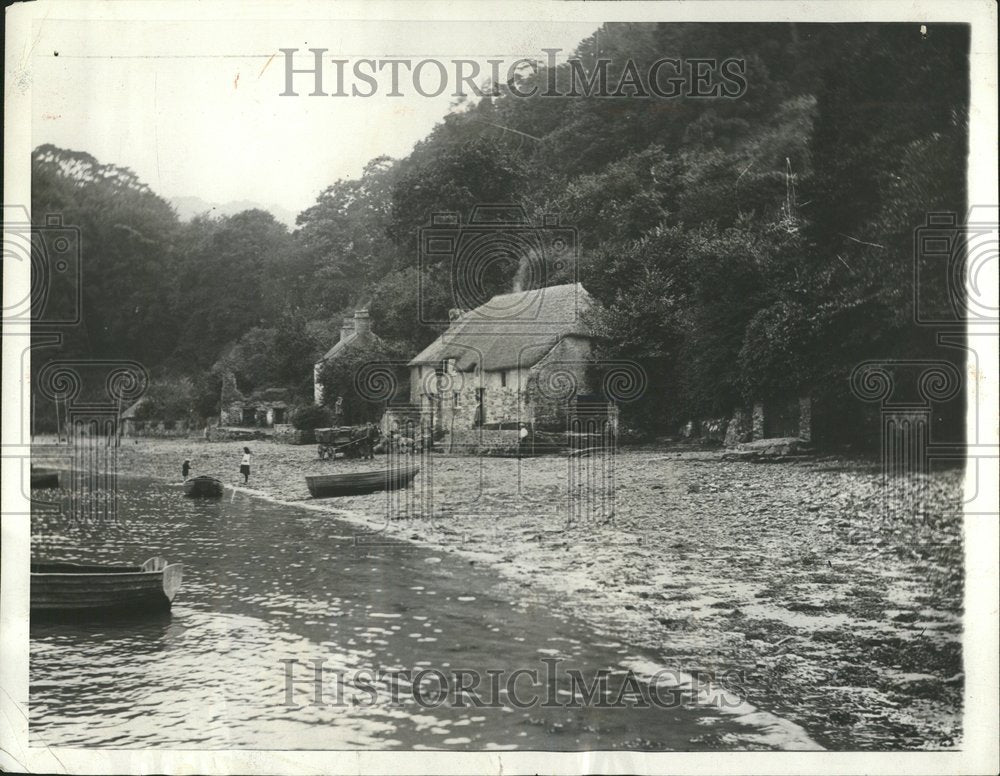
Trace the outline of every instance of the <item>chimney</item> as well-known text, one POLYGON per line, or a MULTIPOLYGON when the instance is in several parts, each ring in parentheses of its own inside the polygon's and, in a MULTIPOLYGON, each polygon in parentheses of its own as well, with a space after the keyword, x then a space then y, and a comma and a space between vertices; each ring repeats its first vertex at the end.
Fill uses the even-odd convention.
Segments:
POLYGON ((340 340, 343 341, 353 334, 355 330, 355 323, 353 318, 345 317, 343 320, 340 332, 340 340))
POLYGON ((368 310, 356 310, 354 317, 354 327, 356 332, 360 335, 364 335, 370 333, 370 320, 368 310))

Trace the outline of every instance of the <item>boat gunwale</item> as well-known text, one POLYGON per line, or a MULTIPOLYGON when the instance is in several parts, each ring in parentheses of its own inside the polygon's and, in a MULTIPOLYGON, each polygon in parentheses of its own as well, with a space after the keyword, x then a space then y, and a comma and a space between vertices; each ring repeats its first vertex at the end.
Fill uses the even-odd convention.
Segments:
POLYGON ((335 474, 325 474, 305 475, 307 482, 330 484, 336 484, 340 483, 351 484, 370 481, 375 483, 390 479, 394 479, 415 476, 419 471, 419 465, 409 465, 409 466, 383 470, 359 472, 351 472, 335 474))
POLYGON ((158 577, 163 575, 162 570, 158 571, 149 571, 138 569, 133 570, 119 571, 112 570, 92 571, 89 572, 85 571, 76 572, 70 571, 30 571, 31 577, 57 577, 90 578, 101 576, 106 576, 118 579, 132 577, 140 577, 144 576, 153 577, 158 577))

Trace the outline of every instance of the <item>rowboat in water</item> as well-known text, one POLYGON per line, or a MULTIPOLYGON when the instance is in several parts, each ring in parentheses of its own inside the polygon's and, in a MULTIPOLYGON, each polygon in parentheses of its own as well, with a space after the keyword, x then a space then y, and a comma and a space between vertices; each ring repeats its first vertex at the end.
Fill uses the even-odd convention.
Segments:
POLYGON ((153 557, 138 566, 90 565, 62 562, 31 563, 30 607, 33 614, 60 613, 156 612, 168 610, 182 582, 183 564, 171 564, 161 557, 153 557))
POLYGON ((32 467, 30 474, 30 480, 31 488, 37 489, 44 488, 59 488, 59 471, 32 467))
POLYGON ((419 471, 419 466, 411 465, 392 469, 339 474, 306 476, 306 482, 311 495, 315 498, 361 495, 386 490, 395 490, 407 487, 419 471))
POLYGON ((185 495, 191 497, 214 498, 221 498, 223 495, 223 483, 219 480, 215 478, 207 476, 199 476, 185 480, 184 486, 185 495))

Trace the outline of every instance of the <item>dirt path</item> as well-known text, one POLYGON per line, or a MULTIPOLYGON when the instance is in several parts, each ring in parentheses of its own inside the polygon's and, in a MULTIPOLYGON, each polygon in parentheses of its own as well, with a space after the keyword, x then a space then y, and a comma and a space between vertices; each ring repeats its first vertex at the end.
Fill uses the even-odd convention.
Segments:
MULTIPOLYGON (((924 508, 890 520, 884 516, 879 471, 866 463, 839 460, 770 464, 721 461, 718 453, 645 449, 619 452, 614 468, 614 499, 592 479, 606 469, 556 456, 531 459, 474 459, 434 455, 423 467, 411 492, 308 502, 308 507, 326 510, 378 531, 364 541, 407 540, 462 554, 472 563, 488 563, 503 573, 510 596, 541 598, 628 642, 654 649, 666 664, 690 673, 705 672, 752 703, 801 724, 819 743, 833 749, 946 748, 959 743, 962 694, 962 558, 961 471, 940 472, 926 478, 924 508)), ((238 469, 243 443, 140 439, 122 444, 118 471, 179 481, 183 458, 192 458, 192 474, 211 474, 242 488, 238 469)), ((386 460, 319 462, 314 446, 296 447, 255 441, 250 492, 289 502, 309 501, 303 475, 383 467, 386 460)))

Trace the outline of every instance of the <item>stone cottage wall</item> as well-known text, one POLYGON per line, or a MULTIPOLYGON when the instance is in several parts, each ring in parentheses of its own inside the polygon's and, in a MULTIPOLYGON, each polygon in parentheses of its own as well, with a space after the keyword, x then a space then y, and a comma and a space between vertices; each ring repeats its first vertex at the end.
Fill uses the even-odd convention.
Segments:
POLYGON ((473 372, 449 372, 440 379, 441 389, 436 399, 428 396, 426 391, 435 389, 432 365, 415 366, 410 369, 410 401, 419 407, 427 423, 433 409, 435 427, 451 430, 468 430, 476 427, 477 389, 484 390, 484 416, 482 421, 485 425, 531 423, 541 422, 565 429, 567 409, 577 394, 590 392, 586 374, 590 350, 590 341, 583 337, 567 337, 560 340, 542 360, 530 369, 480 370, 473 372), (567 396, 549 395, 537 388, 539 379, 544 380, 555 372, 570 374, 567 396))
POLYGON ((529 413, 533 418, 536 426, 557 429, 566 429, 569 412, 576 395, 591 393, 592 389, 587 376, 590 354, 590 341, 581 337, 565 337, 540 361, 532 369, 528 393, 529 413))

